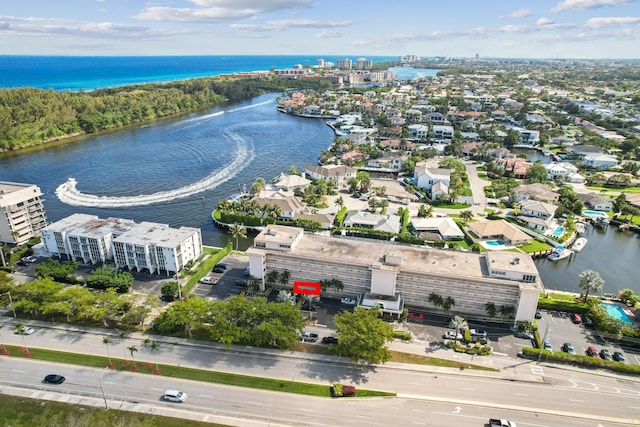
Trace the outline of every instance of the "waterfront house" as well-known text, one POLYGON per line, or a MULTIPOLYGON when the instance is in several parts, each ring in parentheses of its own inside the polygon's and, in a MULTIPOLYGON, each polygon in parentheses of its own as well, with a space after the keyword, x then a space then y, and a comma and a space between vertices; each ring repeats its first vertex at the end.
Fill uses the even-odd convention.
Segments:
POLYGON ((428 138, 429 128, 427 125, 419 124, 412 124, 407 127, 410 134, 410 139, 415 140, 425 140, 428 138))
POLYGON ((533 200, 525 200, 520 203, 519 208, 522 215, 530 217, 535 217, 545 219, 553 218, 553 217, 557 209, 557 206, 547 203, 539 201, 533 200))
POLYGON ((503 241, 508 244, 515 245, 528 243, 532 238, 531 236, 521 231, 513 225, 503 220, 489 220, 487 221, 473 222, 468 224, 468 226, 473 233, 481 240, 492 239, 498 239, 503 241))
POLYGON ((382 157, 368 160, 366 167, 361 169, 371 171, 391 172, 398 173, 402 168, 404 158, 397 154, 388 154, 382 157))
POLYGON ((602 154, 592 153, 583 156, 582 161, 584 166, 587 167, 597 169, 606 169, 612 167, 618 166, 618 162, 617 157, 606 154, 602 154))
POLYGON ((440 141, 438 142, 447 141, 451 141, 454 135, 454 130, 453 126, 445 125, 434 125, 433 127, 432 138, 431 136, 432 141, 440 141))
POLYGON ((347 186, 350 179, 355 177, 358 169, 344 165, 328 165, 320 166, 306 165, 304 168, 305 174, 311 179, 316 180, 321 179, 327 181, 333 181, 337 188, 343 188, 347 186))
POLYGON ((613 205, 611 201, 602 197, 598 194, 591 192, 587 193, 576 193, 576 195, 584 204, 588 208, 592 210, 599 211, 612 211, 613 205))
POLYGON ((311 181, 302 176, 294 174, 286 174, 282 173, 274 179, 272 184, 275 189, 280 189, 291 192, 295 191, 297 189, 302 189, 309 185, 311 181))
POLYGON ((259 196, 252 199, 260 208, 267 206, 272 206, 274 205, 278 207, 280 212, 278 219, 288 220, 292 220, 296 219, 298 215, 307 211, 308 209, 306 205, 296 196, 288 196, 278 193, 274 193, 267 197, 259 196))
MULTIPOLYGON (((552 163, 543 165, 547 171, 547 175, 549 180, 554 181, 560 180, 566 182, 575 182, 575 180, 579 180, 579 176, 581 177, 581 175, 577 174, 578 168, 574 165, 568 162, 552 163)), ((584 176, 582 178, 584 181, 584 176)))

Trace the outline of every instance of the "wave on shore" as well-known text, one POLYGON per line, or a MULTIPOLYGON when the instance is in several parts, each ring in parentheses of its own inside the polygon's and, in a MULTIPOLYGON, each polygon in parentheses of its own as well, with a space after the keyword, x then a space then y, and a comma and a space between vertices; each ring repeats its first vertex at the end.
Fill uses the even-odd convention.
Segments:
POLYGON ((216 188, 221 184, 231 179, 249 164, 255 155, 254 150, 247 140, 235 132, 225 132, 225 137, 235 142, 237 147, 235 159, 223 168, 213 173, 199 181, 177 189, 164 191, 146 195, 126 196, 119 197, 115 196, 98 196, 80 192, 77 188, 77 182, 74 178, 70 178, 64 183, 58 186, 55 192, 58 198, 64 203, 74 206, 79 206, 103 208, 117 208, 157 204, 191 196, 198 193, 216 188))

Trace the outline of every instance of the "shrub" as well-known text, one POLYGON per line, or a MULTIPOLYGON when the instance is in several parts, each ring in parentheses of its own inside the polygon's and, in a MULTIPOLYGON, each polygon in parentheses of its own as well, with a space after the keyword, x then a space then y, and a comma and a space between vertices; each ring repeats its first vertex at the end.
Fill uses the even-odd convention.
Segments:
POLYGON ((399 339, 405 341, 409 341, 412 339, 412 335, 411 332, 405 331, 394 331, 394 339, 399 339))
POLYGON ((357 391, 355 386, 345 385, 338 383, 334 383, 331 387, 331 395, 334 397, 349 397, 357 395, 357 391))

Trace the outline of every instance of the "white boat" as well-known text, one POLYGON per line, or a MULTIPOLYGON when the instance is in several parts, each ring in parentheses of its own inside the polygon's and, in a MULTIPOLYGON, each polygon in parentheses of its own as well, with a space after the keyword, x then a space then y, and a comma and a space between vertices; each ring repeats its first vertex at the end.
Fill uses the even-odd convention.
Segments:
POLYGON ((551 254, 547 256, 547 259, 551 261, 556 261, 564 259, 569 257, 573 253, 571 250, 567 249, 563 246, 559 246, 555 248, 551 254))
POLYGON ((587 243, 587 239, 583 237, 579 237, 581 238, 576 239, 571 248, 571 250, 575 252, 579 252, 583 250, 583 249, 587 243))
POLYGON ((582 234, 586 231, 586 227, 584 223, 576 223, 576 233, 581 234, 582 234))

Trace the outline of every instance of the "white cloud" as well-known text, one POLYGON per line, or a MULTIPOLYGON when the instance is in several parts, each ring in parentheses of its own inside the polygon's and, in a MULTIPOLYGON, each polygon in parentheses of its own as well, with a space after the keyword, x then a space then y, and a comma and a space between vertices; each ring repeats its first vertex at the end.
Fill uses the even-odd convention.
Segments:
POLYGON ((604 27, 625 25, 632 24, 636 24, 640 23, 640 17, 600 17, 596 18, 592 18, 587 21, 584 26, 588 28, 600 28, 604 27))
POLYGON ((311 4, 311 0, 191 0, 198 7, 192 8, 177 8, 158 6, 149 6, 136 15, 135 18, 143 20, 185 22, 214 22, 227 21, 252 18, 259 14, 288 9, 293 9, 307 6, 311 4))
POLYGON ((345 32, 335 31, 322 31, 318 33, 317 33, 315 37, 318 38, 338 38, 342 37, 347 34, 345 32))
POLYGON ((544 17, 542 17, 536 21, 536 25, 540 26, 544 26, 554 24, 555 22, 554 20, 544 17))
POLYGON ((509 16, 513 18, 524 18, 532 15, 533 13, 534 12, 530 9, 519 9, 510 13, 509 16))
POLYGON ((279 31, 291 28, 325 28, 344 27, 352 25, 353 21, 320 21, 308 19, 292 19, 288 20, 267 21, 265 24, 233 24, 229 27, 240 30, 261 31, 279 31))
POLYGON ((583 10, 594 9, 603 7, 608 6, 615 6, 629 3, 633 0, 562 0, 555 7, 551 9, 551 12, 556 13, 573 10, 583 10))

